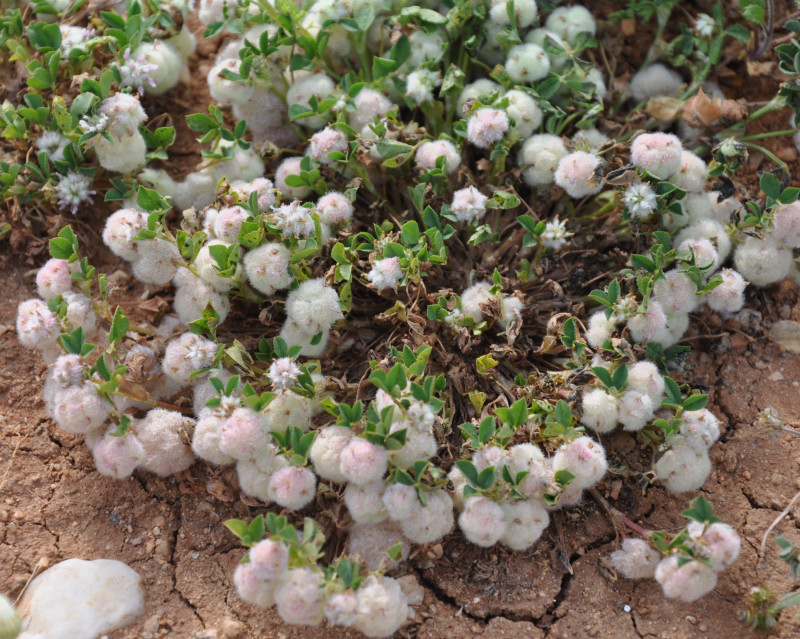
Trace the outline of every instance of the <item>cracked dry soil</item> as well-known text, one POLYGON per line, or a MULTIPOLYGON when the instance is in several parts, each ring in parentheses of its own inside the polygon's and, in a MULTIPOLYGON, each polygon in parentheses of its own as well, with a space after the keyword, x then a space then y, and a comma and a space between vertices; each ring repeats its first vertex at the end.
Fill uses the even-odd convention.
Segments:
MULTIPOLYGON (((414 622, 400 631, 397 636, 437 639, 479 636, 576 639, 585 637, 656 638, 748 637, 751 633, 736 619, 751 586, 766 585, 778 593, 792 588, 787 567, 778 558, 771 540, 764 561, 757 554, 763 533, 799 488, 800 437, 788 434, 777 437, 752 426, 758 412, 772 405, 788 425, 800 418, 800 356, 787 353, 763 336, 771 318, 800 319, 796 290, 789 284, 773 289, 761 323, 750 330, 729 323, 717 328, 718 338, 698 341, 685 376, 710 393, 711 407, 725 423, 723 439, 711 449, 714 469, 703 491, 718 515, 741 531, 745 541, 739 561, 722 575, 716 590, 693 605, 664 599, 656 582, 633 582, 615 576, 604 560, 618 543, 610 520, 593 500, 587 498, 577 509, 556 513, 542 540, 527 552, 513 553, 498 547, 486 550, 467 544, 456 531, 439 545, 420 549, 404 569, 415 573, 427 592, 414 622)), ((230 577, 243 551, 221 523, 230 517, 251 518, 264 509, 245 503, 223 473, 200 461, 180 476, 163 479, 139 472, 125 482, 99 476, 81 438, 63 433, 48 418, 40 395, 46 367, 37 354, 18 345, 14 328, 16 304, 35 294, 33 262, 5 260, 4 304, 0 309, 0 589, 16 598, 31 577, 48 566, 69 557, 122 559, 140 573, 146 590, 146 613, 136 624, 111 634, 109 639, 248 637, 300 638, 357 637, 358 633, 326 628, 305 629, 285 625, 274 612, 254 609, 237 599, 230 577)), ((614 506, 648 529, 677 529, 684 523, 680 513, 694 494, 673 495, 655 487, 644 493, 632 482, 607 478, 600 488, 614 506)), ((603 442, 612 455, 626 455, 635 445, 630 435, 620 434, 603 442)), ((783 613, 775 637, 797 637, 800 624, 791 610, 783 613)), ((796 510, 780 523, 773 534, 800 540, 796 510)))

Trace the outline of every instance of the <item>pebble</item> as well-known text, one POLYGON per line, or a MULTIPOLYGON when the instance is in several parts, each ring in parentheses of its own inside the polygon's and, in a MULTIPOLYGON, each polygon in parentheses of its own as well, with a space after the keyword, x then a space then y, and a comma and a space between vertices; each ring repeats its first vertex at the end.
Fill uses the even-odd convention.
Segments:
POLYGON ((77 559, 68 559, 48 569, 32 581, 19 606, 19 612, 23 618, 23 632, 18 639, 30 639, 45 637, 49 639, 92 639, 128 625, 144 612, 144 592, 139 575, 124 563, 116 560, 100 559, 92 561, 77 559))

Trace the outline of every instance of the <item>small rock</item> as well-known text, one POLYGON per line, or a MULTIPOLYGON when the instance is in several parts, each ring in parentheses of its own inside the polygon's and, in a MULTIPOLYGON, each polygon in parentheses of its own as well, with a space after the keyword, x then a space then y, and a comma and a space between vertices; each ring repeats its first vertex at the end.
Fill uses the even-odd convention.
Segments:
POLYGON ((793 353, 800 353, 800 324, 791 320, 781 320, 774 323, 770 329, 768 334, 770 339, 778 343, 787 350, 793 353))
POLYGON ((144 593, 139 575, 123 562, 105 559, 90 561, 78 559, 68 559, 47 570, 32 581, 19 606, 19 611, 23 618, 23 632, 18 639, 32 639, 37 636, 49 639, 92 639, 129 624, 142 614, 144 609, 144 593))
POLYGON ((231 618, 226 617, 222 622, 221 627, 222 636, 229 639, 232 639, 241 635, 244 629, 244 624, 231 618))

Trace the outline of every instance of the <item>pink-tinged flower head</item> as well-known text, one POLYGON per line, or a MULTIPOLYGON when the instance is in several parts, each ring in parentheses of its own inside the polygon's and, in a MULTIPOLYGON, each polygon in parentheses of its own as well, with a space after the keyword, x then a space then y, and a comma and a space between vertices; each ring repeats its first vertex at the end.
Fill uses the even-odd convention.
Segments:
POLYGON ((32 348, 42 348, 55 342, 61 332, 57 316, 48 308, 47 304, 38 299, 30 299, 19 304, 16 326, 18 338, 23 345, 32 348))
POLYGON ((340 471, 353 483, 359 485, 367 484, 381 479, 386 471, 388 463, 388 456, 385 449, 377 444, 373 444, 362 438, 353 438, 342 451, 340 455, 340 471))
POLYGON ((315 160, 325 165, 334 165, 335 161, 328 158, 329 153, 340 152, 346 154, 348 147, 347 138, 344 133, 330 127, 326 127, 313 135, 309 141, 308 154, 315 160))
POLYGON ((782 244, 790 248, 800 248, 800 202, 794 202, 794 203, 780 207, 774 216, 774 223, 772 231, 772 237, 782 244))
POLYGON ((312 501, 316 494, 316 475, 306 467, 286 467, 273 474, 270 480, 268 489, 270 498, 282 507, 298 510, 304 507, 312 501))
POLYGON ((467 125, 467 138, 471 143, 480 148, 488 148, 502 139, 509 129, 509 120, 507 115, 504 110, 488 107, 484 107, 477 110, 470 118, 467 125))
POLYGON ((237 194, 239 201, 248 202, 251 194, 256 192, 258 210, 262 213, 268 212, 277 201, 273 182, 267 178, 263 177, 259 177, 249 182, 241 181, 234 181, 231 185, 232 190, 237 194))
POLYGON ((36 279, 37 287, 39 295, 46 300, 61 295, 70 290, 72 286, 71 271, 69 263, 65 260, 52 258, 46 262, 38 272, 36 279))
POLYGON ((602 187, 602 180, 601 175, 602 167, 600 158, 590 153, 582 151, 576 151, 560 159, 554 175, 555 184, 565 190, 568 195, 574 199, 578 199, 599 192, 602 187))
POLYGON ((240 206, 221 208, 214 222, 214 232, 217 238, 225 242, 234 243, 238 241, 238 237, 243 223, 249 216, 247 211, 240 206))
POLYGON ((400 279, 402 278, 402 271, 399 259, 398 257, 380 259, 374 263, 371 270, 367 275, 367 279, 374 284, 379 291, 389 288, 396 290, 400 279))
POLYGON ((317 210, 320 218, 320 222, 331 226, 344 223, 350 220, 353 214, 353 206, 349 199, 342 193, 335 191, 331 191, 319 198, 317 202, 317 210))
POLYGON ((475 186, 471 186, 455 191, 450 208, 452 213, 457 217, 458 221, 467 223, 477 221, 483 218, 488 200, 489 198, 481 193, 475 186))
POLYGON ((456 147, 450 142, 446 140, 434 140, 421 144, 418 148, 415 157, 416 163, 419 168, 425 171, 430 171, 436 168, 436 162, 439 157, 445 156, 445 169, 446 173, 451 174, 457 170, 461 162, 461 156, 456 147))
POLYGON ((286 390, 293 386, 301 372, 300 368, 296 364, 290 357, 285 357, 274 360, 271 365, 268 372, 268 376, 273 385, 276 390, 286 390))
POLYGON ((143 446, 131 432, 120 438, 107 434, 95 444, 93 451, 96 468, 100 474, 118 479, 123 479, 129 477, 144 458, 145 454, 143 446))
POLYGON ((288 548, 282 543, 266 539, 261 541, 251 548, 249 552, 250 564, 254 572, 260 579, 267 580, 278 579, 288 568, 288 548))
POLYGON ((631 148, 631 157, 633 164, 660 179, 666 179, 680 169, 683 149, 680 141, 675 135, 658 132, 656 133, 639 135, 634 141, 631 148))
POLYGON ((222 452, 238 460, 246 460, 251 458, 262 448, 267 444, 267 438, 261 427, 260 420, 255 412, 247 408, 237 408, 221 425, 219 431, 220 439, 219 447, 222 452))

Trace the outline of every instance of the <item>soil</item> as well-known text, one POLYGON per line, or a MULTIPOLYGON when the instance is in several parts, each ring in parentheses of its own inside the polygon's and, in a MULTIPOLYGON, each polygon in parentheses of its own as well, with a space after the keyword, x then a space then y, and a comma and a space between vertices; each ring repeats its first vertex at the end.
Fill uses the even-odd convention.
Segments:
MULTIPOLYGON (((665 599, 655 581, 635 582, 616 576, 606 560, 621 540, 601 506, 589 496, 575 509, 556 512, 543 538, 529 551, 514 553, 500 547, 483 550, 467 543, 457 530, 439 544, 418 548, 401 571, 415 574, 426 593, 415 619, 396 636, 438 639, 479 636, 540 639, 749 637, 749 631, 738 620, 752 586, 767 586, 778 594, 794 587, 771 538, 762 557, 759 550, 765 531, 800 489, 800 436, 764 431, 753 424, 763 408, 774 407, 789 429, 800 425, 800 357, 769 341, 765 330, 777 319, 800 320, 800 301, 795 286, 787 281, 764 292, 752 291, 747 306, 758 314, 724 322, 716 315, 697 313, 685 342, 694 347, 692 356, 675 375, 710 393, 710 408, 724 421, 724 435, 711 450, 714 471, 702 491, 675 496, 656 486, 643 491, 632 476, 608 476, 598 489, 611 504, 646 529, 677 530, 686 522, 681 515, 691 497, 704 493, 718 516, 741 532, 744 542, 740 559, 721 575, 716 590, 692 605, 665 599)), ((48 418, 40 393, 46 369, 38 354, 18 344, 14 327, 17 304, 35 295, 34 273, 47 257, 46 237, 66 221, 73 224, 94 263, 110 274, 124 265, 103 251, 97 232, 107 211, 100 205, 81 220, 53 216, 29 228, 16 227, 9 245, 0 244, 3 303, 0 314, 0 590, 16 598, 32 577, 63 558, 114 558, 128 563, 141 574, 146 594, 146 614, 137 623, 109 635, 109 639, 258 637, 313 639, 360 637, 359 633, 326 627, 307 629, 285 625, 273 610, 261 611, 238 600, 230 576, 244 552, 222 523, 232 517, 249 519, 266 509, 241 495, 232 474, 199 462, 185 472, 165 480, 142 472, 123 482, 99 476, 82 438, 65 434, 48 418)), ((556 307, 575 312, 580 308, 554 286, 539 284, 550 277, 564 284, 590 281, 616 266, 602 243, 579 245, 576 239, 573 252, 565 251, 528 290, 527 318, 543 325, 556 307)), ((719 81, 730 97, 754 101, 771 99, 779 83, 767 73, 742 80, 745 64, 735 51, 719 81)), ((204 76, 220 40, 205 43, 192 62, 194 80, 154 110, 185 112, 189 104, 206 102, 204 76)), ((610 29, 617 43, 618 77, 628 73, 647 51, 640 44, 647 29, 631 37, 610 29)), ((177 177, 188 171, 199 160, 199 149, 178 117, 179 141, 168 169, 177 177)), ((361 360, 385 357, 388 345, 381 331, 395 326, 367 326, 355 350, 361 360)), ((133 310, 138 300, 157 294, 169 302, 169 289, 148 292, 123 280, 114 299, 133 310)), ((465 374, 465 360, 445 361, 449 380, 461 396, 479 383, 465 374)), ((763 144, 789 164, 795 176, 800 165, 792 144, 773 138, 763 144)), ((784 612, 772 637, 799 637, 800 622, 791 610, 784 612)), ((635 446, 631 434, 618 434, 601 440, 610 452, 621 457, 635 446)), ((797 508, 778 524, 772 534, 800 540, 797 508)), ((764 157, 754 153, 739 177, 744 186, 753 189, 764 157)), ((747 133, 786 128, 787 110, 759 120, 747 133)), ((337 343, 327 359, 349 361, 350 343, 337 343)), ((491 271, 491 260, 464 255, 462 265, 491 271)), ((525 353, 515 364, 525 370, 536 344, 523 334, 525 353)), ((243 331, 253 335, 265 329, 250 314, 243 331)), ((509 257, 494 255, 504 272, 513 272, 509 257)), ((330 516, 321 522, 327 532, 337 532, 330 516)), ((320 516, 321 507, 310 507, 308 514, 320 516)), ((352 381, 359 371, 346 371, 352 381)))

